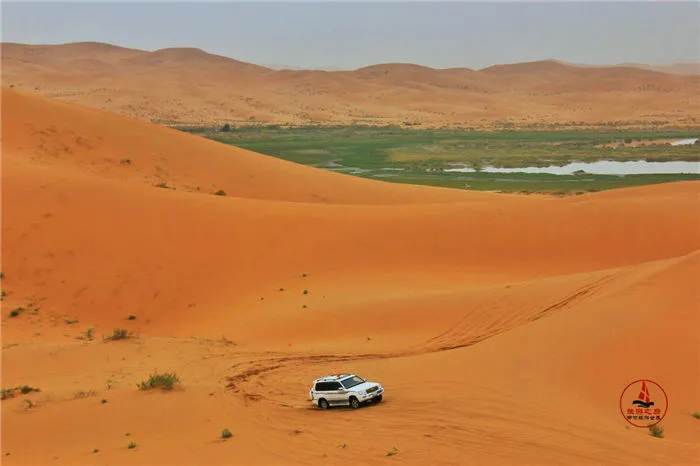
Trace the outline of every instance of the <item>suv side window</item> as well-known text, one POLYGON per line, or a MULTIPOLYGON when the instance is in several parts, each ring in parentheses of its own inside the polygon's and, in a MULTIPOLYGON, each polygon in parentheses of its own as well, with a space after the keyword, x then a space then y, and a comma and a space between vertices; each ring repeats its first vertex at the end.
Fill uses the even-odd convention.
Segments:
POLYGON ((339 382, 318 382, 315 387, 315 391, 319 392, 332 391, 339 390, 342 388, 339 382))
POLYGON ((330 383, 326 382, 320 382, 316 384, 315 390, 320 392, 332 390, 329 387, 330 383))

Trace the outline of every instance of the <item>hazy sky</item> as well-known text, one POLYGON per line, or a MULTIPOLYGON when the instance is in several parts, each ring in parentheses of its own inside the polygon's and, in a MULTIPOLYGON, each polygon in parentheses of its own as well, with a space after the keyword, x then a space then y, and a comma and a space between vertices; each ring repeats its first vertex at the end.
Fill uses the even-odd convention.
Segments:
POLYGON ((309 67, 331 66, 353 68, 377 63, 408 62, 441 68, 463 66, 479 69, 490 65, 552 58, 576 63, 603 64, 638 62, 653 64, 698 61, 700 42, 700 2, 554 2, 548 3, 506 2, 414 2, 362 3, 318 2, 244 3, 108 2, 38 3, 2 1, 2 41, 49 44, 83 41, 97 41, 146 50, 180 46, 197 47, 210 52, 258 64, 279 64, 309 67))

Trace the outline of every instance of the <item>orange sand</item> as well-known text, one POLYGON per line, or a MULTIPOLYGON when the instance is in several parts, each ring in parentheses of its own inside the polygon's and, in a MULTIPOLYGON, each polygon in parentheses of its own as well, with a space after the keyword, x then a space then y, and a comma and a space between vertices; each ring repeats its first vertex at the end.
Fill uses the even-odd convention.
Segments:
POLYGON ((700 422, 690 414, 700 410, 699 346, 700 183, 688 182, 612 191, 560 199, 471 192, 383 183, 302 167, 121 116, 2 89, 2 289, 2 388, 28 384, 42 391, 2 401, 2 464, 214 464, 486 464, 693 464, 699 453, 700 422), (387 389, 384 403, 356 411, 313 409, 305 397, 314 377, 347 370, 381 382, 387 389), (671 399, 663 440, 626 424, 618 409, 618 398, 629 381, 649 377, 662 385, 671 399), (183 387, 168 393, 141 393, 135 385, 155 370, 176 370, 183 387), (134 331, 139 338, 103 342, 115 327, 134 331), (32 302, 41 308, 10 317, 11 310, 32 302), (93 327, 94 342, 75 339, 93 327), (218 437, 226 427, 235 435, 224 442, 218 437), (96 395, 76 399, 76 392, 91 390, 96 395), (154 188, 160 181, 177 189, 154 188), (222 188, 228 196, 211 195, 222 188))

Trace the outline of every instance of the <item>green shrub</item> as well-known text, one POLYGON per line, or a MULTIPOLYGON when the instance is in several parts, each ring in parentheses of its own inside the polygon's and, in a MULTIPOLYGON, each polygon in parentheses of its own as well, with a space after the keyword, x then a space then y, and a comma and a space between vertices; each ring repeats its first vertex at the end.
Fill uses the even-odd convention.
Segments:
POLYGON ((132 314, 133 315, 129 315, 128 318, 128 320, 135 320, 136 318, 136 316, 132 314))
POLYGON ((694 412, 692 415, 694 418, 699 419, 700 419, 700 412, 694 412))
POLYGON ((226 196, 226 192, 222 190, 219 190, 215 192, 214 195, 221 196, 226 196))
POLYGON ((179 377, 174 373, 163 373, 161 374, 156 372, 150 375, 146 381, 142 381, 138 386, 140 390, 146 390, 158 388, 165 390, 171 390, 175 385, 180 383, 179 377))
POLYGON ((654 424, 656 425, 649 426, 650 435, 657 438, 663 438, 664 436, 664 428, 658 424, 654 424))
POLYGON ((136 444, 134 442, 130 442, 128 445, 129 450, 130 449, 132 449, 136 448, 136 444))
POLYGON ((83 334, 83 335, 76 337, 76 339, 83 340, 92 341, 93 339, 93 334, 92 336, 93 330, 92 328, 88 328, 83 334))
POLYGON ((222 432, 221 437, 224 439, 230 438, 233 435, 228 428, 224 428, 222 432))

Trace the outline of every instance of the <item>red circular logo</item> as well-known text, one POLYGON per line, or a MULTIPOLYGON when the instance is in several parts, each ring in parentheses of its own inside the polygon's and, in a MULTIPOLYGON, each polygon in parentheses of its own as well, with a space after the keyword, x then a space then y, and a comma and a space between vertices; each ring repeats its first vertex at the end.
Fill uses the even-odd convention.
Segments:
POLYGON ((636 427, 647 428, 661 422, 667 412, 669 403, 666 393, 660 385, 653 381, 649 380, 636 380, 628 385, 623 391, 620 400, 620 410, 626 421, 636 427))

